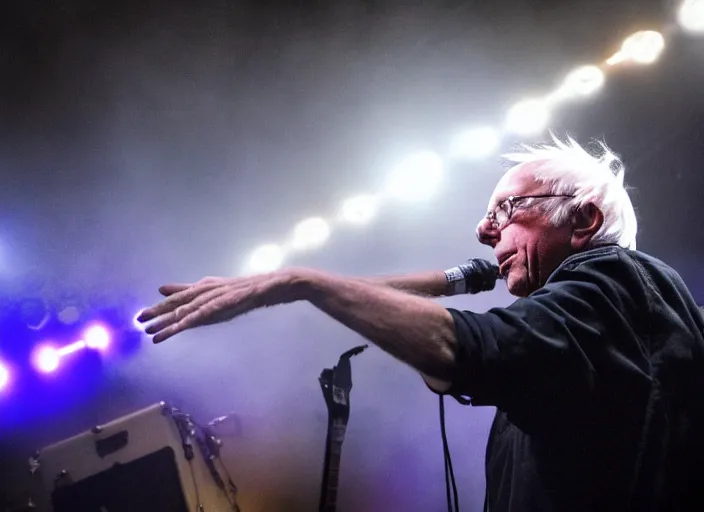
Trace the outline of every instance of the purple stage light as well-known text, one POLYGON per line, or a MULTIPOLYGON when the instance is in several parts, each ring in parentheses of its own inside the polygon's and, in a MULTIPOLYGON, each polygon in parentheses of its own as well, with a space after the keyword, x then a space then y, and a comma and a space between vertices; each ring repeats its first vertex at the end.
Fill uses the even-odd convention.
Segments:
POLYGON ((50 373, 54 371, 58 368, 60 360, 60 354, 55 348, 49 345, 42 345, 33 351, 32 359, 32 363, 37 370, 43 373, 50 373))
POLYGON ((110 340, 110 334, 106 328, 98 323, 87 328, 84 332, 84 336, 85 344, 88 348, 100 350, 104 350, 109 346, 110 340))
POLYGON ((4 390, 8 383, 10 379, 10 375, 9 371, 7 367, 1 363, 0 364, 0 391, 4 390))

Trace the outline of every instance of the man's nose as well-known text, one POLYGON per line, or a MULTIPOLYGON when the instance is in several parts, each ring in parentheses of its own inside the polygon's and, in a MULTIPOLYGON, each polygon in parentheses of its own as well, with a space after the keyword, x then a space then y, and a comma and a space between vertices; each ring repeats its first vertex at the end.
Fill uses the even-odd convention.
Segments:
POLYGON ((491 220, 486 218, 479 222, 476 231, 477 237, 480 242, 485 245, 490 245, 493 249, 500 240, 500 231, 496 228, 491 220))

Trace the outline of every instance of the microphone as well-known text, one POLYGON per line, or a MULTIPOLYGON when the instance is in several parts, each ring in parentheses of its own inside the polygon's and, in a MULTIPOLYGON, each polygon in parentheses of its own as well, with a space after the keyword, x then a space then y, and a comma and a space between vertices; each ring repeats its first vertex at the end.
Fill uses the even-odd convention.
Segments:
POLYGON ((477 258, 473 258, 464 263, 445 271, 447 282, 452 288, 454 295, 467 293, 474 294, 484 291, 489 291, 494 289, 497 279, 503 278, 499 273, 499 267, 486 260, 477 258))

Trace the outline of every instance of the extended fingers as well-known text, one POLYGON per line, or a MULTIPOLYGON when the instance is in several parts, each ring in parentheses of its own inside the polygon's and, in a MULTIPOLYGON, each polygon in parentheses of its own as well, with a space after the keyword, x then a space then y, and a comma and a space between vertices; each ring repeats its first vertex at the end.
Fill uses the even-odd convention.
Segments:
POLYGON ((164 296, 167 297, 191 287, 195 284, 168 284, 160 287, 158 291, 164 296))
POLYGON ((151 307, 146 309, 138 316, 137 321, 144 323, 171 312, 182 305, 190 302, 200 295, 208 292, 219 287, 221 285, 213 283, 211 284, 195 285, 174 293, 161 302, 151 307))
POLYGON ((153 336, 153 343, 159 343, 183 331, 194 327, 226 321, 255 308, 290 301, 279 297, 272 301, 265 291, 271 288, 271 276, 262 275, 245 278, 205 278, 194 284, 168 284, 161 287, 160 291, 166 298, 159 303, 143 311, 137 318, 140 323, 151 322, 144 331, 153 336))
POLYGON ((159 293, 166 297, 168 297, 174 294, 195 286, 210 284, 208 285, 217 284, 221 284, 228 280, 227 278, 221 278, 209 276, 199 280, 197 283, 172 283, 164 285, 159 288, 159 293))
POLYGON ((174 322, 165 321, 160 325, 147 330, 149 334, 154 334, 153 343, 158 344, 179 333, 191 328, 227 320, 245 312, 251 309, 251 300, 241 300, 242 294, 232 290, 218 289, 200 297, 192 304, 178 308, 178 319, 174 322))
POLYGON ((187 303, 179 305, 171 311, 165 313, 154 322, 147 327, 145 331, 148 334, 155 334, 174 324, 181 322, 199 308, 213 299, 227 293, 227 287, 217 287, 203 292, 202 292, 187 303))

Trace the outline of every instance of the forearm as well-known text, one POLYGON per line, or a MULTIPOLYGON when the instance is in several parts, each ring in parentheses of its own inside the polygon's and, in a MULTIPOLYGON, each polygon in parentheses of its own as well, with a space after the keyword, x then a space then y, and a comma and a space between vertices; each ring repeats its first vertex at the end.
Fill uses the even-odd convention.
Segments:
POLYGON ((357 279, 344 278, 321 272, 306 270, 297 273, 295 277, 300 296, 333 318, 355 331, 398 359, 408 364, 423 374, 441 380, 450 380, 455 366, 455 347, 457 342, 452 317, 444 307, 428 299, 357 279))
POLYGON ((417 295, 431 297, 439 297, 452 295, 452 288, 448 283, 444 271, 429 271, 425 272, 404 275, 364 278, 359 280, 369 284, 373 284, 387 287, 417 295))

